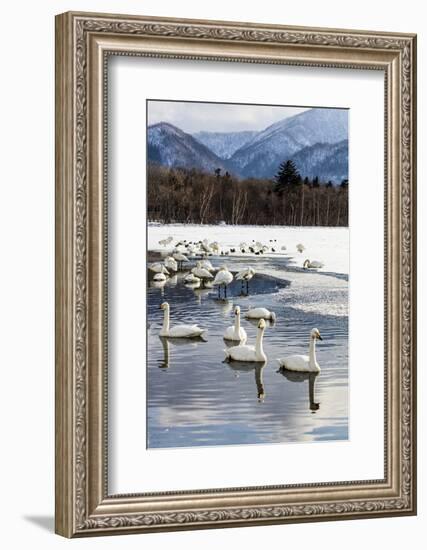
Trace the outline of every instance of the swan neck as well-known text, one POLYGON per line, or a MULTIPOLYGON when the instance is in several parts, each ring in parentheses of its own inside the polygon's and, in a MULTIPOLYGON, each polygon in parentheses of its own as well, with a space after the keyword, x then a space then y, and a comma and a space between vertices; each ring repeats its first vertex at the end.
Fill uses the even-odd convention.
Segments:
POLYGON ((234 331, 235 335, 239 335, 240 333, 240 313, 237 313, 236 316, 235 320, 234 331))
POLYGON ((315 349, 316 343, 315 338, 310 337, 309 352, 309 357, 310 365, 314 366, 315 364, 316 366, 316 356, 315 349))
POLYGON ((165 308, 164 311, 164 317, 163 321, 162 332, 163 334, 167 334, 169 331, 169 308, 165 308))
POLYGON ((263 336, 264 330, 263 328, 259 328, 257 334, 255 347, 255 351, 257 355, 258 356, 263 355, 263 336))

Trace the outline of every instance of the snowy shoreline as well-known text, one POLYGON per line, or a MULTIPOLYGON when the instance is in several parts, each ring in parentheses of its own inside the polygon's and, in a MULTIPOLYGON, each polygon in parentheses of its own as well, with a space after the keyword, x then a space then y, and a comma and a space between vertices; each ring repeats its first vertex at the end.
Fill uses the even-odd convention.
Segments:
MULTIPOLYGON (((217 241, 226 249, 238 247, 242 241, 249 243, 253 241, 260 241, 264 244, 275 247, 276 252, 265 253, 265 257, 286 256, 290 258, 296 267, 301 267, 305 259, 322 261, 325 265, 320 271, 349 274, 349 227, 298 227, 292 226, 210 225, 188 224, 163 224, 151 222, 148 225, 148 250, 164 252, 168 249, 159 245, 159 241, 172 235, 175 244, 179 240, 196 241, 206 239, 210 241, 217 241), (306 247, 303 253, 297 252, 296 247, 300 243, 306 247), (281 246, 286 246, 286 250, 282 251, 281 246)), ((247 253, 244 257, 257 259, 253 254, 247 253)), ((237 252, 235 256, 241 256, 237 252)))

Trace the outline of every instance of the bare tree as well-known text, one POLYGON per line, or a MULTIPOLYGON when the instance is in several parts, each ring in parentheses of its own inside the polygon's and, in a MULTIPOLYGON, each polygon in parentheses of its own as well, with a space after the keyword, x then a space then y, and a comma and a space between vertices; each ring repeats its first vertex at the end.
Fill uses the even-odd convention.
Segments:
POLYGON ((239 188, 233 190, 232 204, 232 208, 231 223, 236 225, 242 222, 245 212, 247 204, 247 192, 243 191, 239 188))
POLYGON ((311 225, 329 226, 333 225, 344 226, 348 225, 348 183, 338 186, 328 183, 307 179, 298 186, 284 188, 280 193, 274 191, 274 181, 265 179, 250 179, 240 180, 229 174, 206 173, 193 169, 171 168, 149 163, 147 171, 147 216, 150 221, 192 223, 217 223, 221 221, 232 224, 250 224, 269 225, 273 224, 306 226, 311 225))
POLYGON ((204 224, 214 193, 215 186, 212 182, 203 190, 201 197, 199 213, 200 221, 201 224, 204 224))

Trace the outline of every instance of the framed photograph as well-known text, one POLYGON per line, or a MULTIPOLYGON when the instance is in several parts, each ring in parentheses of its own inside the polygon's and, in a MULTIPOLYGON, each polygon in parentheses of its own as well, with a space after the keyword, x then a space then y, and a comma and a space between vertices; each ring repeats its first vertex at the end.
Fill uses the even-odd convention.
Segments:
POLYGON ((409 34, 309 28, 68 12, 56 17, 56 533, 69 537, 407 515, 416 514, 416 214, 416 36, 409 34))

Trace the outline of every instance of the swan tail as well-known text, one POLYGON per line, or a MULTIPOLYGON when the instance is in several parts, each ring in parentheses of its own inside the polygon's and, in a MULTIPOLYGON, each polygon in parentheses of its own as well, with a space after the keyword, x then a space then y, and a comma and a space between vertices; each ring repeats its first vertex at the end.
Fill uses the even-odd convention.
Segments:
POLYGON ((192 327, 194 336, 200 336, 204 335, 207 331, 207 329, 200 328, 198 325, 193 325, 192 327))

